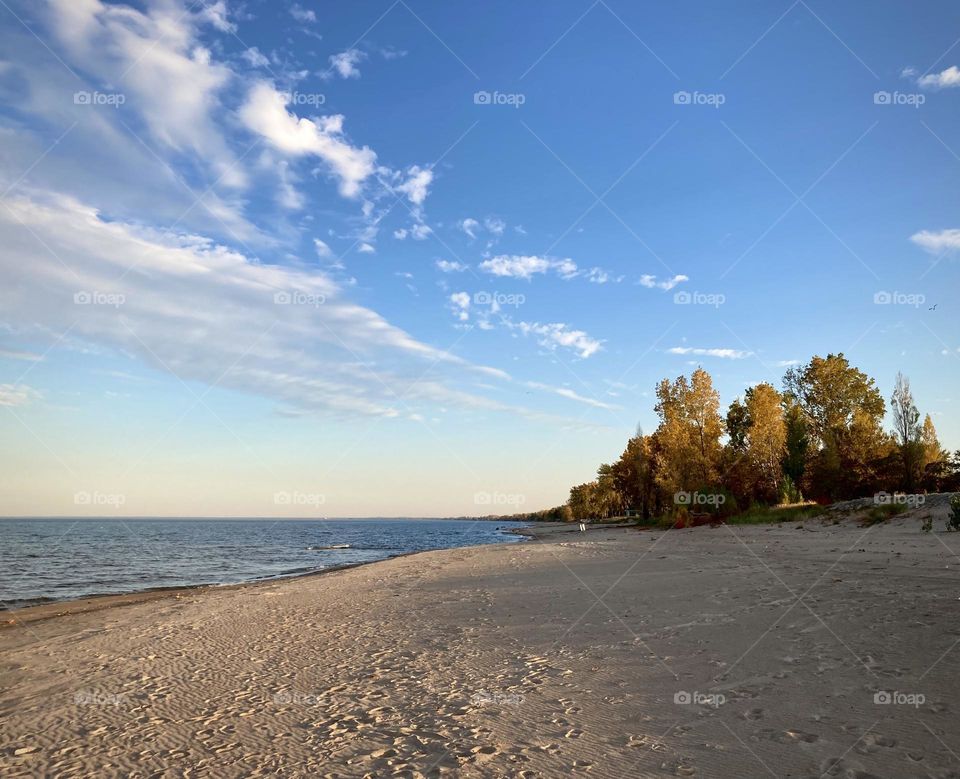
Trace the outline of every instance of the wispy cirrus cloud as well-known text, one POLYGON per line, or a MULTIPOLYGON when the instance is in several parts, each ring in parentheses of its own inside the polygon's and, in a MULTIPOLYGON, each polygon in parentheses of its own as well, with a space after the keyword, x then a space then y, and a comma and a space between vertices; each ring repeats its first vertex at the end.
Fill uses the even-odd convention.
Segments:
MULTIPOLYGON (((159 370, 172 372, 184 381, 193 380, 261 395, 301 409, 356 415, 401 416, 420 404, 439 403, 489 410, 512 410, 476 391, 481 376, 505 376, 501 370, 477 365, 417 340, 370 309, 350 302, 336 282, 324 273, 252 262, 248 257, 196 235, 166 233, 136 225, 104 220, 97 211, 71 198, 51 196, 44 199, 12 197, 0 212, 0 273, 7 282, 0 289, 0 302, 6 323, 23 336, 38 338, 70 331, 66 345, 88 344, 132 356, 159 370), (425 365, 437 365, 430 378, 416 382, 425 365)), ((13 403, 24 392, 7 389, 6 398, 13 403)))
POLYGON ((683 347, 673 347, 667 350, 669 354, 681 355, 706 356, 727 359, 743 359, 753 355, 752 351, 739 350, 726 348, 705 348, 683 347))
POLYGON ((40 397, 40 393, 33 388, 23 384, 0 384, 0 406, 14 407, 26 405, 40 397))
POLYGON ((618 408, 617 406, 600 401, 593 398, 584 396, 567 387, 556 387, 538 382, 525 382, 529 388, 549 392, 565 398, 571 400, 596 408, 608 410, 614 410, 618 408))

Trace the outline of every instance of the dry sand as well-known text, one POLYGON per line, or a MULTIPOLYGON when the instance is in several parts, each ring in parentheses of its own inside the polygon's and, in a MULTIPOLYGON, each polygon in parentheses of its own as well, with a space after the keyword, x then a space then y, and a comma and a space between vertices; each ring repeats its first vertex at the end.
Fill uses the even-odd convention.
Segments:
POLYGON ((0 633, 2 668, 0 772, 4 776, 176 777, 307 776, 508 776, 897 777, 960 777, 960 534, 922 534, 916 517, 863 529, 853 522, 662 531, 538 529, 539 537, 526 543, 424 553, 324 575, 248 586, 191 590, 95 606, 63 615, 28 609, 0 633))

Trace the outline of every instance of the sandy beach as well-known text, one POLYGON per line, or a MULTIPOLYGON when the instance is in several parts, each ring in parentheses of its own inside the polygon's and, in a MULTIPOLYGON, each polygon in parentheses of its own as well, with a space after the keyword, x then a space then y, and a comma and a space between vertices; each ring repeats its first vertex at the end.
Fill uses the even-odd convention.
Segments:
POLYGON ((526 543, 427 552, 322 575, 260 584, 151 594, 10 612, 0 638, 2 669, 0 768, 4 776, 191 777, 569 776, 834 777, 960 777, 960 736, 955 722, 960 698, 960 535, 921 533, 918 520, 909 516, 866 528, 849 521, 661 531, 544 526, 526 543))

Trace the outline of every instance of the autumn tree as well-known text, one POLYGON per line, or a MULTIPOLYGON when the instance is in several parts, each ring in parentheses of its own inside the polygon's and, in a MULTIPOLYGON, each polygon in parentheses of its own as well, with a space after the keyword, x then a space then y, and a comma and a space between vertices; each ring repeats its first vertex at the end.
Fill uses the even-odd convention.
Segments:
POLYGON ((806 473, 806 483, 822 497, 833 499, 868 493, 876 477, 876 463, 888 454, 893 441, 882 432, 881 424, 885 409, 884 401, 873 379, 851 365, 842 353, 824 358, 816 356, 805 366, 789 369, 784 378, 784 391, 802 410, 807 426, 813 452, 812 469, 806 473))
POLYGON ((755 494, 761 499, 772 503, 779 500, 783 475, 782 462, 786 449, 787 431, 781 404, 781 397, 774 387, 765 382, 747 389, 745 406, 747 423, 746 428, 746 458, 755 476, 755 494))
POLYGON ((949 453, 943 449, 938 439, 931 417, 928 413, 925 417, 919 438, 920 454, 920 470, 923 486, 927 489, 937 490, 939 481, 948 469, 949 461, 949 453))
POLYGON ((713 387, 711 378, 705 370, 697 368, 688 380, 682 375, 671 383, 668 379, 661 380, 656 392, 658 400, 656 410, 660 417, 660 424, 656 433, 660 447, 656 461, 657 483, 667 493, 695 490, 718 482, 722 448, 720 441, 723 425, 719 412, 719 394, 713 387))

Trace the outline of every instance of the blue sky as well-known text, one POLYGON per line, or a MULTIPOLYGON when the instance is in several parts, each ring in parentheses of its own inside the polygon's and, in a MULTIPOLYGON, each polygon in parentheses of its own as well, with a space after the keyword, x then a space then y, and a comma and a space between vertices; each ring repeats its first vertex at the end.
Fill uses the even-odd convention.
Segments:
POLYGON ((615 459, 637 424, 652 431, 654 383, 703 365, 713 376, 725 406, 753 382, 779 382, 787 365, 841 350, 889 395, 898 369, 909 375, 921 412, 930 412, 946 447, 960 448, 957 416, 960 138, 960 10, 952 3, 871 3, 868 21, 861 5, 817 2, 676 4, 591 3, 227 2, 61 0, 0 7, 0 398, 3 438, 0 512, 11 515, 457 515, 555 506, 601 462, 615 459))

